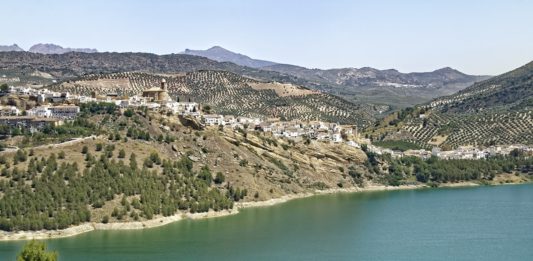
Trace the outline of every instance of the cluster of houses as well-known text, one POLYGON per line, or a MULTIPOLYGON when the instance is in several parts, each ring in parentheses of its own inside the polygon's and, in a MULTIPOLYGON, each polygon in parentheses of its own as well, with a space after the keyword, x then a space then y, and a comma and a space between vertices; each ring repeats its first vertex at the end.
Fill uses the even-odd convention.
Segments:
MULTIPOLYGON (((313 121, 307 122, 295 120, 293 121, 281 121, 277 119, 268 119, 264 120, 260 118, 238 117, 227 115, 208 114, 201 117, 206 126, 227 126, 235 128, 254 130, 272 134, 275 137, 283 137, 295 140, 300 140, 305 138, 314 139, 322 141, 331 141, 337 143, 345 141, 343 137, 347 137, 353 135, 357 136, 357 129, 335 123, 330 123, 319 121, 313 121)), ((349 144, 350 145, 358 147, 360 146, 352 140, 349 144)))
POLYGON ((479 148, 472 146, 461 146, 454 150, 442 151, 439 147, 434 147, 431 151, 423 149, 415 150, 397 151, 372 145, 371 144, 367 146, 369 151, 379 154, 390 154, 393 158, 398 158, 406 156, 413 156, 425 159, 435 156, 441 159, 483 159, 494 156, 503 155, 509 155, 513 150, 517 149, 533 155, 533 147, 525 145, 518 144, 503 146, 491 146, 484 148, 479 148))
POLYGON ((26 116, 33 116, 39 118, 54 118, 58 119, 67 120, 74 119, 80 111, 79 106, 73 105, 63 105, 51 106, 46 105, 42 106, 38 106, 33 108, 26 111, 26 116))
POLYGON ((58 126, 63 124, 64 120, 70 120, 75 118, 80 111, 79 106, 73 105, 62 105, 66 102, 72 103, 76 102, 80 102, 80 96, 83 102, 83 96, 71 95, 64 93, 55 92, 45 89, 37 89, 26 87, 15 87, 11 86, 4 95, 9 94, 22 95, 26 96, 31 100, 41 104, 60 104, 58 105, 44 105, 35 107, 24 111, 12 105, 0 106, 0 124, 13 127, 25 128, 34 131, 41 129, 47 126, 58 126))
MULTIPOLYGON (((337 143, 344 142, 346 137, 357 134, 357 130, 340 124, 317 121, 308 122, 296 121, 281 121, 277 119, 265 119, 250 117, 236 117, 231 115, 203 114, 199 103, 188 101, 174 101, 168 93, 166 83, 163 79, 160 87, 155 87, 144 90, 141 94, 126 98, 121 98, 115 94, 109 94, 104 97, 90 97, 56 92, 45 89, 36 89, 25 87, 9 87, 9 93, 20 95, 27 95, 39 103, 61 104, 65 103, 76 104, 91 102, 109 102, 114 103, 121 108, 144 107, 154 110, 164 110, 169 111, 176 115, 190 116, 207 126, 227 126, 235 129, 239 128, 270 133, 275 137, 283 137, 294 140, 311 139, 323 141, 331 141, 337 143)), ((75 105, 43 105, 21 112, 16 106, 7 106, 1 107, 1 122, 11 126, 31 127, 33 129, 39 129, 48 124, 59 125, 61 121, 74 119, 80 111, 79 107, 75 105)), ((354 141, 345 141, 352 146, 359 147, 359 144, 354 141)))
POLYGON ((89 97, 69 94, 68 92, 57 92, 49 90, 45 88, 35 89, 35 88, 19 86, 10 86, 8 89, 7 94, 22 95, 27 96, 31 99, 41 104, 46 103, 58 103, 69 102, 73 103, 90 101, 92 99, 89 97))
POLYGON ((470 146, 461 147, 450 151, 441 151, 438 147, 430 151, 422 149, 418 150, 397 151, 372 145, 368 140, 360 138, 356 127, 318 121, 311 121, 307 122, 295 120, 291 121, 281 121, 277 119, 266 119, 250 117, 236 117, 231 115, 203 114, 199 103, 190 101, 184 102, 172 100, 168 94, 165 81, 163 80, 160 87, 155 87, 145 90, 143 94, 121 99, 115 94, 109 94, 104 97, 90 97, 50 91, 46 89, 36 89, 25 87, 9 87, 8 93, 29 96, 40 104, 46 103, 59 105, 42 105, 22 112, 15 106, 0 106, 0 124, 11 126, 25 127, 35 131, 51 125, 56 126, 62 124, 64 120, 74 119, 81 110, 77 105, 63 105, 63 103, 77 104, 91 102, 109 102, 114 103, 121 108, 144 107, 154 110, 165 110, 177 115, 193 117, 208 127, 227 127, 251 130, 269 133, 274 137, 281 137, 298 141, 309 139, 338 143, 344 143, 351 146, 360 148, 359 142, 368 144, 368 150, 380 154, 389 154, 393 157, 415 156, 426 159, 435 156, 444 159, 481 159, 496 155, 508 155, 513 149, 519 149, 533 153, 533 148, 524 145, 494 146, 482 149, 470 146))
POLYGON ((0 116, 16 116, 21 115, 22 112, 15 106, 6 106, 0 105, 0 116))

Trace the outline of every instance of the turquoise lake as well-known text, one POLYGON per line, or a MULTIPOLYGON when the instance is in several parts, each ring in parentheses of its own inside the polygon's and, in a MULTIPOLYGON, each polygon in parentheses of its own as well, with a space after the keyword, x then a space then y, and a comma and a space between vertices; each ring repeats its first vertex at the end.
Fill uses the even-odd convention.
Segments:
MULTIPOLYGON (((69 238, 46 240, 48 247, 59 252, 61 260, 288 260, 533 260, 533 184, 519 185, 432 189, 401 191, 375 192, 315 196, 270 207, 244 209, 237 215, 204 220, 187 220, 152 229, 131 231, 95 231, 69 238)), ((0 260, 14 260, 24 241, 0 242, 0 260)))

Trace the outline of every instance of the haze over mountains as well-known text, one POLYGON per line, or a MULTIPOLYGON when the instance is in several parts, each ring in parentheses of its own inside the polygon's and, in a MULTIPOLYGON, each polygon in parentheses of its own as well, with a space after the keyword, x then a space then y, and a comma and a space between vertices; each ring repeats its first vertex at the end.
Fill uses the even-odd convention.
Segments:
POLYGON ((279 63, 251 58, 245 55, 233 52, 219 46, 215 46, 205 50, 193 50, 187 49, 180 54, 186 54, 200 56, 221 62, 231 62, 243 66, 278 72, 291 75, 319 83, 337 86, 346 86, 361 87, 373 85, 378 86, 384 86, 414 88, 420 87, 437 88, 453 83, 470 83, 474 81, 487 78, 486 76, 474 76, 465 74, 457 70, 447 67, 429 72, 402 73, 394 69, 380 70, 369 67, 358 68, 320 69, 311 69, 300 66, 279 63))
POLYGON ((258 68, 275 65, 277 63, 263 60, 254 59, 242 54, 232 52, 223 48, 219 46, 215 46, 205 50, 195 50, 187 49, 179 54, 184 54, 200 56, 204 57, 220 62, 230 62, 234 63, 238 65, 250 67, 254 68, 258 68))
POLYGON ((17 51, 23 51, 25 50, 21 48, 16 44, 12 44, 14 45, 0 45, 0 52, 4 52, 17 51))
POLYGON ((321 69, 311 69, 299 66, 254 59, 241 54, 232 52, 221 47, 217 46, 204 50, 191 50, 187 49, 181 54, 186 54, 200 56, 221 62, 230 62, 240 65, 276 72, 305 80, 312 84, 313 88, 339 95, 351 100, 363 98, 369 102, 389 104, 404 107, 427 101, 439 96, 452 94, 476 82, 489 78, 489 76, 480 76, 468 75, 454 69, 447 67, 430 72, 402 73, 394 69, 380 70, 368 67, 359 68, 321 69))
MULTIPOLYGON (((97 49, 77 48, 64 48, 60 46, 51 44, 38 44, 30 47, 29 52, 44 54, 63 54, 69 56, 57 57, 42 57, 18 54, 18 59, 25 59, 25 64, 38 65, 56 77, 72 77, 88 73, 138 71, 157 73, 164 73, 207 69, 212 70, 224 70, 260 80, 275 81, 295 84, 340 96, 352 102, 361 104, 366 103, 382 104, 398 108, 412 106, 416 104, 427 102, 436 97, 452 94, 476 82, 489 78, 488 76, 480 76, 468 75, 448 67, 429 72, 403 73, 393 69, 385 70, 380 70, 368 67, 359 68, 321 69, 311 69, 295 65, 283 64, 270 61, 254 59, 245 55, 230 51, 219 46, 215 46, 206 50, 195 50, 187 49, 177 55, 159 55, 143 53, 97 53, 97 49), (208 58, 204 60, 191 58, 194 56, 208 58), (91 53, 94 55, 83 55, 74 53, 91 53), (59 75, 56 71, 60 66, 62 71, 59 75)), ((8 51, 15 47, 3 47, 8 51)), ((3 60, 12 64, 17 62, 3 60)), ((11 55, 4 52, 4 57, 11 55)), ((19 62, 18 66, 25 65, 19 62)))
MULTIPOLYGON (((65 48, 59 45, 47 43, 39 43, 32 46, 28 49, 28 52, 46 54, 61 54, 71 52, 94 53, 99 52, 95 49, 89 48, 65 48)), ((10 46, 0 45, 0 52, 19 51, 26 51, 20 47, 16 44, 10 46)))

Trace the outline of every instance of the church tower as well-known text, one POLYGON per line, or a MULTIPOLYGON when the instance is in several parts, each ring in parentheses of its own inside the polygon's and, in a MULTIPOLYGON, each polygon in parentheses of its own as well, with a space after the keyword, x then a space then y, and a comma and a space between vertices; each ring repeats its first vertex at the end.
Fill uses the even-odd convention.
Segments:
POLYGON ((167 91, 166 80, 163 78, 161 81, 161 88, 163 91, 167 91))

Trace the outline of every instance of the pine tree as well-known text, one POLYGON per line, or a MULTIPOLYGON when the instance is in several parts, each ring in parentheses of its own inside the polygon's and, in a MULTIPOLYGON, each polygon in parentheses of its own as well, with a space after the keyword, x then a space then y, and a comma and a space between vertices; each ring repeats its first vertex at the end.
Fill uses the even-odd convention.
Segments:
POLYGON ((45 243, 39 242, 33 240, 24 245, 22 250, 17 256, 17 261, 56 261, 58 257, 58 253, 54 252, 46 251, 46 247, 45 243))

